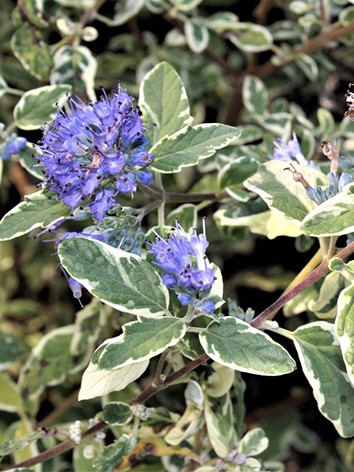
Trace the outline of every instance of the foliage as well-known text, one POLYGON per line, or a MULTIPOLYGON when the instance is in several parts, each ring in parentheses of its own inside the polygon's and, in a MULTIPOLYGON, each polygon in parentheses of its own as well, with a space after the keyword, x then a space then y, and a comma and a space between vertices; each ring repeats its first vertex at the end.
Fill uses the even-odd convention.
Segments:
POLYGON ((1 317, 0 348, 1 470, 150 471, 269 471, 297 470, 354 471, 354 225, 354 93, 353 89, 354 3, 346 0, 249 2, 245 5, 235 0, 148 0, 114 2, 106 0, 6 0, 2 3, 0 54, 0 155, 2 218, 0 222, 1 317))

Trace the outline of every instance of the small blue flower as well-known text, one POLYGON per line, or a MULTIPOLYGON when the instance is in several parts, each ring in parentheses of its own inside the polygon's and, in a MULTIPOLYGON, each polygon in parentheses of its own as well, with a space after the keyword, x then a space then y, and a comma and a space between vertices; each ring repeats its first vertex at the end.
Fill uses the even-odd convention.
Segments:
POLYGON ((0 145, 0 155, 3 160, 10 160, 12 155, 14 155, 19 154, 21 150, 22 150, 26 147, 27 143, 27 142, 26 138, 17 136, 14 132, 8 137, 6 138, 4 142, 0 145))
POLYGON ((152 181, 152 174, 146 169, 154 160, 154 156, 146 151, 147 139, 144 135, 145 131, 138 109, 133 107, 133 98, 129 96, 125 90, 119 88, 110 99, 103 90, 103 95, 99 101, 87 104, 78 98, 69 100, 71 111, 58 110, 57 117, 51 124, 47 124, 43 130, 43 137, 37 147, 42 154, 37 158, 44 168, 46 177, 43 184, 61 200, 71 208, 73 212, 78 208, 89 208, 97 221, 101 222, 107 212, 117 206, 117 195, 121 193, 133 195, 137 190, 139 183, 149 185, 152 181))
POLYGON ((350 173, 346 171, 339 175, 337 173, 331 172, 329 174, 329 178, 330 184, 325 190, 320 187, 314 188, 310 186, 306 188, 306 192, 309 198, 316 202, 319 205, 329 199, 333 197, 343 190, 346 185, 354 181, 354 177, 350 173))
POLYGON ((314 163, 308 160, 303 154, 300 147, 297 137, 294 132, 291 139, 287 141, 280 139, 274 142, 274 150, 273 154, 268 157, 272 160, 279 160, 283 162, 292 162, 293 158, 295 158, 299 165, 306 167, 306 166, 315 167, 314 163))
POLYGON ((176 226, 166 241, 158 236, 155 242, 150 244, 151 247, 150 252, 156 257, 156 264, 164 271, 162 278, 165 285, 170 289, 175 291, 181 304, 188 305, 195 301, 199 303, 194 305, 199 311, 203 311, 210 313, 215 310, 214 302, 205 301, 204 305, 199 302, 208 296, 215 281, 214 270, 209 267, 205 251, 208 246, 208 242, 205 235, 205 225, 202 234, 198 235, 195 229, 192 235, 188 235, 177 222, 176 226))

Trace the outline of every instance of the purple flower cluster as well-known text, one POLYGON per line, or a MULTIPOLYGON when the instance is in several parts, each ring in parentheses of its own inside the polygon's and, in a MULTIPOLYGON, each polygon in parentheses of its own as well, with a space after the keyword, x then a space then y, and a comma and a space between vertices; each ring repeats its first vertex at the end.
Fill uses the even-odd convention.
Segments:
POLYGON ((45 171, 45 179, 43 183, 49 191, 54 192, 58 198, 70 207, 73 211, 78 208, 89 208, 99 223, 108 210, 117 205, 116 198, 119 193, 134 195, 139 183, 149 185, 152 181, 152 175, 146 168, 154 161, 154 156, 145 151, 148 143, 139 110, 132 106, 133 98, 124 90, 119 88, 110 99, 103 90, 103 95, 99 101, 87 104, 78 98, 69 100, 70 114, 60 109, 54 122, 46 125, 43 131, 43 137, 37 147, 42 152, 38 159, 45 171))
POLYGON ((158 236, 155 242, 151 244, 151 248, 150 252, 155 255, 157 265, 163 269, 164 273, 162 277, 165 285, 170 289, 175 291, 181 304, 186 305, 193 303, 196 309, 210 314, 215 308, 214 303, 210 300, 204 300, 209 294, 215 280, 214 271, 208 265, 205 253, 208 243, 205 234, 205 226, 202 234, 198 235, 195 229, 192 235, 188 235, 177 222, 176 227, 170 234, 166 242, 158 236))

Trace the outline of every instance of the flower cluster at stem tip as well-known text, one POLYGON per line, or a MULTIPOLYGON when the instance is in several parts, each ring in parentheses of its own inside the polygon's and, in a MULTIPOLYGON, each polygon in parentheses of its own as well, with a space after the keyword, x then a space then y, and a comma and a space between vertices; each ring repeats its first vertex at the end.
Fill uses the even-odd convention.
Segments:
POLYGON ((156 257, 156 263, 164 272, 162 276, 163 282, 166 286, 177 294, 179 300, 182 305, 188 305, 192 304, 197 311, 203 311, 206 313, 211 313, 216 309, 213 301, 207 298, 215 281, 214 270, 208 266, 208 261, 205 253, 208 243, 205 233, 205 222, 203 225, 203 233, 198 235, 194 228, 192 235, 188 235, 177 221, 176 226, 171 231, 166 241, 157 235, 155 242, 150 244, 150 252, 156 257))
MULTIPOLYGON (((330 160, 329 185, 327 188, 322 188, 321 186, 313 187, 306 181, 302 173, 296 170, 294 166, 284 169, 292 172, 294 180, 301 183, 305 189, 308 197, 319 205, 329 199, 336 195, 343 190, 345 186, 354 181, 354 175, 350 169, 339 174, 338 170, 341 156, 338 148, 332 145, 327 141, 322 141, 322 148, 323 154, 330 160)), ((279 140, 274 143, 274 153, 268 157, 272 160, 278 160, 292 164, 293 157, 295 158, 298 164, 304 167, 311 167, 320 170, 320 167, 312 161, 306 159, 301 150, 296 134, 293 133, 292 138, 288 141, 279 140)), ((346 167, 353 167, 342 157, 343 163, 346 167)))
POLYGON ((117 205, 116 198, 119 193, 129 194, 133 197, 139 184, 151 185, 153 176, 146 168, 154 161, 154 156, 145 150, 148 143, 139 110, 132 106, 133 98, 119 86, 117 90, 110 99, 104 91, 100 100, 87 104, 79 98, 69 98, 70 113, 60 108, 54 121, 44 126, 42 139, 36 147, 40 152, 38 159, 45 172, 45 178, 42 184, 58 198, 71 208, 73 212, 77 209, 89 208, 94 218, 100 222, 108 211, 117 205))
POLYGON ((10 160, 12 155, 19 154, 21 150, 25 149, 27 144, 27 139, 23 137, 19 137, 16 133, 12 133, 8 136, 5 130, 5 125, 2 123, 0 123, 0 157, 4 160, 10 160))

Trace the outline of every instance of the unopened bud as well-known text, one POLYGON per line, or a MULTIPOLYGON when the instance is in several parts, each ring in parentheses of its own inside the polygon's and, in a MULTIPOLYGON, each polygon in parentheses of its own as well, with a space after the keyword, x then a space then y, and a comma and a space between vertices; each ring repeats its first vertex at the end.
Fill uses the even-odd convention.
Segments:
POLYGON ((296 182, 300 182, 306 190, 309 186, 310 188, 310 185, 306 180, 303 175, 303 174, 298 171, 293 167, 293 169, 292 169, 288 167, 283 170, 288 170, 292 173, 294 181, 296 182))
POLYGON ((336 173, 338 168, 340 157, 340 153, 338 147, 336 147, 332 145, 327 141, 323 141, 322 144, 322 151, 325 156, 329 159, 331 160, 331 172, 332 172, 336 173))

